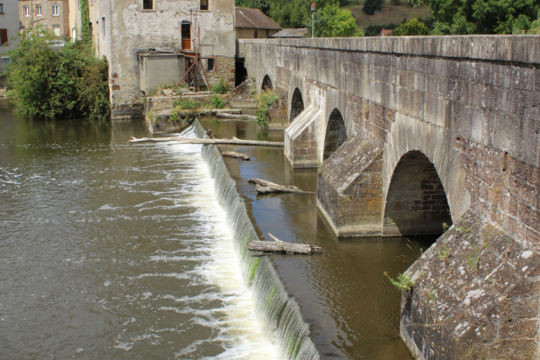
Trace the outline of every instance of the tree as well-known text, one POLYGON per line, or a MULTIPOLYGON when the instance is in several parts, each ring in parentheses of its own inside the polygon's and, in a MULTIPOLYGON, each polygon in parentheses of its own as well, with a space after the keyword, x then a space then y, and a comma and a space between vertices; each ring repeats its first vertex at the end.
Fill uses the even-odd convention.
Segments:
POLYGON ((371 15, 372 15, 377 11, 381 10, 382 6, 382 0, 366 0, 362 9, 366 14, 371 15))
POLYGON ((417 19, 414 19, 402 24, 393 30, 393 34, 397 36, 412 35, 428 35, 432 33, 427 26, 422 22, 417 19))
POLYGON ((520 29, 525 30, 530 29, 532 20, 535 18, 540 8, 540 0, 425 0, 432 10, 434 18, 436 22, 434 32, 440 34, 510 34, 520 29))
MULTIPOLYGON (((332 4, 325 7, 316 14, 315 27, 315 36, 320 37, 345 37, 362 36, 362 31, 358 26, 356 20, 349 10, 342 9, 341 10, 337 4, 332 4)), ((309 30, 311 31, 311 26, 309 26, 309 30)))
POLYGON ((7 73, 10 96, 15 103, 16 108, 19 113, 31 117, 48 119, 88 117, 93 120, 103 120, 109 118, 110 112, 108 77, 108 65, 106 60, 93 57, 91 53, 91 45, 80 42, 73 43, 67 42, 62 48, 56 49, 51 48, 49 42, 55 39, 54 34, 42 27, 30 28, 21 33, 19 47, 8 52, 11 61, 7 73))

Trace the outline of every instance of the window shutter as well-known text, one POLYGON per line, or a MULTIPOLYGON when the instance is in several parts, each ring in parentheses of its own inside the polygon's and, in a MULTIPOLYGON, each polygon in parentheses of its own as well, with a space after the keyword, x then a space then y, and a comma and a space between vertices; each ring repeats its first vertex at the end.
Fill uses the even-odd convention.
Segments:
POLYGON ((8 42, 8 36, 7 29, 0 29, 0 44, 2 45, 8 42))

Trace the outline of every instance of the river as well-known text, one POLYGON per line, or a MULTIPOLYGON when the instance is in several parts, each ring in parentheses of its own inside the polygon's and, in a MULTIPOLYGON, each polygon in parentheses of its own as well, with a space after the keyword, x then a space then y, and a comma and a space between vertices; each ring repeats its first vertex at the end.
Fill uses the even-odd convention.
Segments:
MULTIPOLYGON (((222 147, 247 153, 254 161, 225 160, 226 167, 214 148, 189 145, 149 144, 128 145, 129 138, 149 135, 141 120, 101 124, 80 120, 42 122, 18 118, 6 101, 0 101, 0 330, 0 358, 163 359, 221 359, 340 358, 388 360, 412 359, 399 336, 399 293, 382 273, 386 271, 393 276, 405 270, 427 245, 403 238, 337 239, 317 210, 315 194, 258 195, 246 178, 259 177, 316 191, 316 170, 292 170, 278 148, 222 147), (243 250, 246 239, 267 238, 269 231, 283 240, 320 245, 326 252, 321 256, 270 255, 264 258, 252 258, 243 250)), ((204 128, 212 128, 217 137, 234 136, 239 138, 281 140, 282 132, 261 133, 253 122, 220 122, 210 118, 201 120, 204 128)))

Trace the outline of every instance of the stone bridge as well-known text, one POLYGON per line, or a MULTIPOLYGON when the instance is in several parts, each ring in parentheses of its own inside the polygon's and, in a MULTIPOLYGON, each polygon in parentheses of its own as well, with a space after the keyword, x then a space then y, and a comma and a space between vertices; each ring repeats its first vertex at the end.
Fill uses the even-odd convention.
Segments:
POLYGON ((540 36, 447 36, 442 37, 384 37, 379 38, 239 40, 239 50, 249 74, 256 77, 258 90, 269 88, 282 90, 281 104, 286 107, 287 119, 277 119, 289 123, 285 131, 285 155, 294 167, 318 168, 318 207, 338 236, 441 235, 437 241, 407 272, 414 282, 413 288, 402 293, 401 335, 413 353, 423 359, 539 359, 540 233, 540 36))

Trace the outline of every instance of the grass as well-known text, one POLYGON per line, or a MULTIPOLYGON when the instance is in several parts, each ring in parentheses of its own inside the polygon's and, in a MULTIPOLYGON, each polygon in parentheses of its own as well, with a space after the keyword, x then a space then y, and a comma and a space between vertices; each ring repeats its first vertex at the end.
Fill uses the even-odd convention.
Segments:
POLYGON ((408 290, 410 291, 415 286, 415 282, 407 275, 403 274, 398 274, 397 279, 395 280, 388 276, 388 275, 385 271, 384 274, 397 289, 402 290, 408 290))
POLYGON ((383 3, 383 9, 387 10, 383 13, 378 15, 366 15, 362 10, 364 0, 357 1, 352 1, 347 5, 342 8, 350 10, 353 15, 357 20, 358 26, 365 29, 368 25, 383 25, 391 23, 400 24, 405 17, 410 20, 412 19, 421 17, 426 18, 430 16, 431 12, 427 6, 424 6, 415 8, 404 3, 399 5, 392 5, 390 1, 383 3))
POLYGON ((178 99, 173 102, 173 106, 175 107, 179 107, 181 109, 195 109, 199 108, 200 104, 198 101, 186 99, 178 99))

